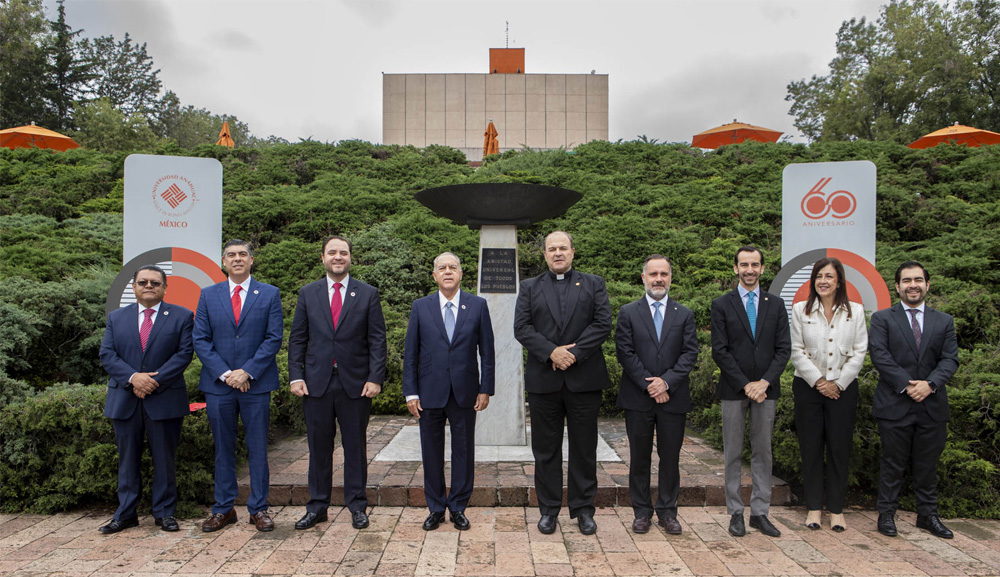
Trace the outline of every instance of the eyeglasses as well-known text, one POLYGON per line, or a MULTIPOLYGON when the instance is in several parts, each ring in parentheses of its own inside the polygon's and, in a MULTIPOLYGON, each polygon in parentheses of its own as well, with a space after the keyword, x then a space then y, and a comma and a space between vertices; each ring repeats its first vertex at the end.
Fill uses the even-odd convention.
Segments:
POLYGON ((158 288, 164 284, 164 283, 160 281, 150 280, 141 280, 133 282, 136 285, 145 288, 147 285, 153 288, 158 288))

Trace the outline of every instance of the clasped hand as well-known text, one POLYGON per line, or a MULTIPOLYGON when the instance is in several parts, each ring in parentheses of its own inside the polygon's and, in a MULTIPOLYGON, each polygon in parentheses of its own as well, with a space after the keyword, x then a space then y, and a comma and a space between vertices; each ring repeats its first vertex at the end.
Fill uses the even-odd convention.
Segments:
POLYGON ((824 378, 819 378, 815 384, 815 389, 823 395, 833 400, 838 400, 841 392, 835 381, 830 381, 824 378))
POLYGON ((648 377, 644 379, 650 383, 646 389, 650 397, 654 399, 659 404, 669 401, 668 385, 661 377, 648 377))
POLYGON ((758 403, 762 403, 766 398, 766 394, 769 383, 764 380, 759 380, 748 383, 744 388, 744 391, 748 398, 758 403))
POLYGON ((915 402, 921 402, 924 400, 933 392, 929 384, 926 380, 910 380, 909 384, 906 388, 906 392, 915 402))
POLYGON ((576 346, 576 343, 566 344, 568 345, 557 346, 550 355, 550 358, 553 370, 566 370, 576 362, 576 358, 574 354, 569 352, 570 349, 576 346))
POLYGON ((250 387, 250 377, 248 373, 242 369, 235 369, 225 379, 225 383, 231 387, 242 392, 247 392, 250 387))
POLYGON ((154 391, 159 386, 157 381, 152 377, 157 376, 158 372, 152 372, 148 373, 137 373, 131 378, 132 391, 138 398, 143 399, 154 391))

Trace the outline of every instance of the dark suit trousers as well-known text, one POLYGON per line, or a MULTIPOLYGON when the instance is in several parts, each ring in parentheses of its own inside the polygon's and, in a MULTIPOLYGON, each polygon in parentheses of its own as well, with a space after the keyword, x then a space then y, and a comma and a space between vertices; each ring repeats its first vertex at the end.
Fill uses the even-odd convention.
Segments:
POLYGON ((679 468, 679 455, 683 441, 686 419, 686 413, 670 413, 655 409, 649 411, 625 410, 625 423, 630 448, 629 493, 635 517, 650 519, 655 509, 658 519, 676 518, 680 479, 679 468), (651 496, 651 457, 655 430, 657 453, 659 459, 658 496, 654 507, 651 496))
POLYGON ((912 484, 916 500, 917 513, 921 515, 937 515, 937 463, 946 441, 947 422, 932 420, 927 414, 925 405, 915 402, 909 412, 900 420, 877 419, 882 446, 879 489, 877 505, 879 513, 895 513, 904 479, 906 465, 911 464, 913 480, 912 484))
POLYGON ((366 437, 372 399, 364 397, 353 399, 347 395, 341 384, 339 375, 333 374, 331 385, 321 397, 305 396, 303 400, 303 410, 306 423, 309 449, 309 461, 308 482, 310 498, 306 508, 308 512, 319 513, 325 511, 331 504, 334 444, 337 422, 341 429, 344 458, 344 504, 351 512, 364 511, 368 505, 366 494, 368 463, 366 437))
POLYGON ((119 521, 136 518, 138 501, 141 494, 141 461, 144 445, 144 437, 148 438, 153 463, 152 510, 154 517, 174 516, 177 497, 175 474, 175 457, 181 434, 183 417, 163 420, 154 420, 148 417, 141 400, 129 419, 112 419, 119 455, 118 490, 119 506, 113 517, 119 521))
POLYGON ((795 420, 801 454, 803 487, 806 505, 809 510, 821 510, 823 506, 824 486, 824 455, 826 472, 826 505, 829 513, 842 514, 848 480, 850 455, 852 449, 855 420, 858 401, 858 384, 856 379, 845 389, 837 400, 830 399, 810 386, 801 378, 795 377, 793 381, 795 420))
POLYGON ((227 395, 206 394, 206 407, 215 444, 215 503, 212 509, 212 514, 224 514, 233 508, 238 494, 238 485, 236 469, 236 445, 238 437, 238 423, 242 420, 247 448, 250 476, 250 494, 247 500, 247 509, 251 515, 268 508, 269 482, 269 467, 267 453, 269 430, 270 393, 258 394, 241 393, 237 391, 227 395))
POLYGON ((443 512, 446 508, 453 512, 465 511, 473 491, 475 467, 475 432, 476 412, 474 408, 463 408, 458 405, 452 393, 445 408, 424 409, 418 423, 420 431, 421 448, 424 473, 424 489, 428 509, 433 512, 443 512), (448 421, 451 434, 451 491, 446 494, 444 467, 445 421, 448 421))
POLYGON ((580 513, 593 515, 595 510, 593 503, 597 488, 596 469, 596 449, 598 437, 597 420, 603 391, 571 392, 564 386, 560 391, 553 393, 528 393, 531 422, 531 442, 535 463, 535 483, 540 511, 542 515, 558 515, 561 507, 563 490, 562 458, 563 429, 565 420, 569 441, 569 458, 567 488, 570 517, 575 519, 580 513))

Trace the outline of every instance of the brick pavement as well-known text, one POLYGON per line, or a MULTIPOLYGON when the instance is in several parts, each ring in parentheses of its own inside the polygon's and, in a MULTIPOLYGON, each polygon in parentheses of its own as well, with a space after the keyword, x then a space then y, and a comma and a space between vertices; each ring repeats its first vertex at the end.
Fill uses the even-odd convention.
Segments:
POLYGON ((370 527, 361 531, 352 529, 348 512, 340 508, 331 509, 331 520, 306 531, 294 531, 293 523, 302 513, 301 506, 273 507, 277 529, 270 533, 257 533, 239 509, 240 522, 215 533, 200 532, 200 520, 182 520, 180 533, 160 532, 149 516, 140 519, 140 526, 109 537, 97 532, 111 511, 82 511, 53 515, 0 515, 0 577, 78 576, 149 577, 182 576, 415 575, 528 576, 542 575, 630 576, 671 575, 724 576, 733 575, 936 576, 1000 575, 1000 521, 949 520, 956 539, 940 540, 914 528, 914 513, 899 514, 900 537, 891 540, 875 532, 875 512, 854 510, 847 512, 848 531, 831 533, 827 518, 821 531, 806 530, 802 508, 773 507, 771 517, 784 534, 775 540, 750 529, 746 538, 728 536, 725 507, 683 507, 678 510, 684 534, 672 537, 655 528, 646 535, 633 535, 630 529, 632 514, 628 507, 600 508, 595 516, 599 529, 595 536, 583 536, 564 513, 555 535, 541 535, 535 527, 538 510, 526 507, 469 508, 472 530, 458 533, 449 523, 430 533, 420 529, 427 510, 414 507, 373 507, 370 527))
MULTIPOLYGON (((377 416, 372 418, 368 431, 369 477, 368 496, 370 503, 386 506, 424 506, 422 465, 417 461, 391 462, 373 460, 403 426, 416 426, 416 420, 408 417, 377 416)), ((683 506, 725 505, 722 455, 701 439, 689 435, 685 437, 680 458, 681 480, 679 504, 683 506)), ((470 506, 537 506, 533 483, 533 462, 477 462, 474 492, 470 506)), ((270 501, 271 505, 304 505, 309 499, 307 484, 308 450, 306 439, 303 435, 282 440, 269 447, 269 462, 271 477, 270 501)), ((628 444, 623 418, 599 420, 599 433, 622 461, 598 463, 598 487, 594 505, 605 507, 628 506, 628 444)), ((334 504, 343 505, 343 452, 337 435, 334 455, 333 490, 334 504)), ((791 504, 791 491, 783 480, 773 476, 772 505, 791 504)), ((240 479, 240 503, 244 503, 249 493, 249 477, 245 470, 240 479)), ((750 468, 744 464, 743 479, 744 502, 749 502, 750 486, 750 468)), ((658 469, 654 457, 652 473, 654 492, 658 469)))

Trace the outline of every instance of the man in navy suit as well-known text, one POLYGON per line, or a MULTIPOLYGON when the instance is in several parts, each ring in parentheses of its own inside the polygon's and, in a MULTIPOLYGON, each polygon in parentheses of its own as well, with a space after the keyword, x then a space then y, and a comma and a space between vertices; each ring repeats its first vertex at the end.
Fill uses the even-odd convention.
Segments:
POLYGON ((425 496, 430 513, 422 526, 425 531, 436 529, 444 518, 446 508, 450 511, 452 524, 459 530, 467 530, 471 525, 464 513, 474 487, 476 411, 485 410, 494 391, 494 337, 487 302, 483 298, 459 291, 462 272, 460 261, 453 253, 445 252, 434 259, 432 274, 440 290, 413 303, 405 340, 403 380, 403 391, 409 412, 419 420, 425 496), (445 419, 450 425, 452 473, 450 493, 446 491, 444 472, 445 419))
POLYGON ((137 505, 141 490, 140 469, 144 435, 148 438, 153 462, 152 505, 155 522, 163 531, 176 531, 180 529, 174 517, 177 495, 175 476, 175 456, 181 433, 183 418, 189 413, 188 396, 183 373, 192 359, 193 312, 183 307, 162 302, 167 288, 166 274, 155 265, 145 265, 135 272, 133 282, 137 303, 109 313, 100 351, 102 365, 110 376, 104 415, 112 419, 119 453, 118 495, 119 505, 111 522, 99 528, 101 533, 110 534, 138 525, 137 505))
POLYGON ((236 471, 236 448, 238 420, 243 422, 248 453, 251 484, 247 506, 251 523, 260 531, 270 531, 275 527, 268 513, 269 473, 267 455, 269 421, 270 393, 279 387, 278 369, 275 358, 283 341, 283 315, 278 288, 251 278, 251 268, 254 261, 248 242, 233 239, 223 247, 223 265, 228 275, 228 280, 201 290, 194 326, 194 348, 203 365, 198 389, 205 393, 209 419, 215 444, 215 500, 210 517, 203 522, 202 531, 216 531, 237 520, 234 506, 238 491, 236 471))
POLYGON ((615 338, 617 355, 623 371, 619 386, 618 406, 625 410, 626 429, 630 447, 629 490, 635 518, 632 525, 634 533, 646 533, 650 530, 652 514, 656 512, 659 524, 669 534, 680 534, 682 529, 677 517, 677 502, 680 484, 679 456, 683 441, 687 414, 691 409, 689 375, 695 364, 699 349, 693 312, 668 297, 672 276, 672 266, 669 258, 656 253, 645 260, 642 277, 646 292, 643 298, 623 306, 619 312, 615 338), (651 459, 654 430, 659 460, 658 497, 654 508, 650 491, 651 459))
POLYGON ((564 422, 568 431, 569 447, 567 501, 571 518, 575 518, 582 534, 590 535, 596 532, 593 501, 597 491, 596 454, 598 435, 597 419, 602 399, 602 391, 611 386, 601 345, 611 333, 612 317, 604 280, 598 276, 578 272, 571 267, 575 252, 570 234, 558 230, 545 237, 544 254, 549 270, 536 277, 522 282, 515 307, 514 335, 527 351, 525 382, 531 417, 531 441, 535 464, 535 482, 541 516, 537 527, 542 534, 551 534, 556 530, 563 494, 562 449, 564 422))
POLYGON ((877 528, 884 535, 895 537, 897 533, 894 518, 907 464, 911 465, 917 512, 916 526, 942 538, 951 539, 954 535, 939 519, 937 511, 937 464, 946 442, 948 421, 950 417, 946 386, 958 368, 958 348, 953 319, 950 315, 926 306, 925 300, 929 287, 929 274, 919 262, 908 261, 901 264, 895 274, 896 289, 901 301, 897 305, 872 314, 869 338, 871 359, 879 375, 871 410, 878 423, 882 446, 880 477, 877 505, 879 513, 877 528))
POLYGON ((342 236, 332 236, 323 241, 321 259, 327 272, 324 278, 303 287, 299 293, 289 340, 288 361, 291 393, 302 397, 309 449, 308 482, 310 497, 305 514, 295 524, 295 529, 307 529, 328 519, 327 510, 331 502, 335 427, 339 422, 344 450, 344 501, 352 516, 352 526, 359 530, 368 526, 366 489, 368 460, 366 434, 372 400, 380 391, 384 379, 387 353, 385 325, 378 290, 350 276, 352 244, 342 236))
POLYGON ((780 537, 780 532, 768 518, 771 493, 772 457, 772 436, 777 400, 780 395, 780 377, 791 355, 790 329, 785 305, 780 297, 763 291, 758 282, 764 270, 764 256, 758 248, 749 245, 739 248, 734 258, 734 272, 739 280, 738 288, 715 299, 711 306, 712 357, 721 371, 716 393, 721 402, 727 511, 731 516, 729 531, 734 536, 745 536, 744 504, 740 494, 742 457, 747 415, 750 414, 751 467, 752 485, 750 526, 771 537, 780 537))

